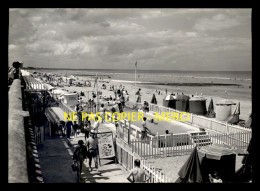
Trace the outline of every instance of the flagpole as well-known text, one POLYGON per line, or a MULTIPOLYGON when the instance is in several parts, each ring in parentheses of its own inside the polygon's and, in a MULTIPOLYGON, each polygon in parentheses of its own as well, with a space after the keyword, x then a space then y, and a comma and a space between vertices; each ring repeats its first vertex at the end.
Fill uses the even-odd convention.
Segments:
POLYGON ((97 99, 96 112, 97 114, 98 110, 98 81, 97 72, 96 74, 96 83, 97 95, 96 93, 97 99))
POLYGON ((135 67, 135 88, 136 86, 136 65, 135 67))
MULTIPOLYGON (((137 62, 136 60, 135 67, 135 92, 137 88, 136 87, 136 74, 137 66, 137 62)), ((136 92, 135 94, 135 101, 136 99, 136 92)))

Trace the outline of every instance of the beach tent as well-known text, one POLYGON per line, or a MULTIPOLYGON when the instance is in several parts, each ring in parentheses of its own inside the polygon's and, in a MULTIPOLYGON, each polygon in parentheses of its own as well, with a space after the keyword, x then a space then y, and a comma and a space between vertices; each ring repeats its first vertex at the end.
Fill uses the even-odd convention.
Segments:
POLYGON ((163 106, 165 107, 169 107, 175 109, 176 107, 176 101, 173 96, 174 95, 167 95, 163 100, 163 106))
POLYGON ((189 101, 190 97, 186 95, 182 94, 183 95, 177 95, 176 100, 176 110, 187 112, 189 111, 189 101))
POLYGON ((227 121, 231 115, 231 111, 232 105, 235 105, 235 103, 231 101, 227 100, 223 100, 219 101, 216 105, 216 119, 222 121, 227 121))
POLYGON ((156 104, 157 104, 157 101, 155 95, 154 93, 151 101, 151 103, 156 104))
POLYGON ((208 109, 206 116, 207 117, 211 118, 215 118, 216 114, 214 111, 214 106, 212 98, 211 98, 208 109))
POLYGON ((236 155, 234 149, 233 151, 232 147, 224 144, 211 144, 213 145, 209 145, 201 147, 198 151, 198 155, 199 155, 203 178, 208 181, 208 174, 213 174, 214 171, 218 172, 219 175, 223 182, 228 182, 232 181, 235 176, 236 155))
POLYGON ((206 107, 206 99, 204 97, 200 96, 196 96, 189 99, 189 112, 192 113, 200 115, 206 115, 207 112, 206 107))
POLYGON ((238 124, 239 122, 240 108, 240 102, 239 102, 236 107, 233 113, 233 115, 229 118, 228 123, 234 124, 238 124))
POLYGON ((176 183, 202 183, 203 181, 201 167, 198 154, 197 147, 195 147, 192 152, 190 156, 182 167, 179 171, 178 174, 179 174, 179 178, 177 179, 176 183))
POLYGON ((66 93, 64 94, 63 95, 63 100, 66 105, 73 106, 77 105, 78 101, 78 97, 77 93, 66 93))
POLYGON ((251 139, 247 149, 247 154, 244 154, 244 156, 242 160, 242 164, 243 164, 241 168, 236 171, 236 180, 239 182, 250 182, 248 181, 252 180, 252 169, 253 161, 252 152, 253 154, 252 147, 252 139, 251 139))

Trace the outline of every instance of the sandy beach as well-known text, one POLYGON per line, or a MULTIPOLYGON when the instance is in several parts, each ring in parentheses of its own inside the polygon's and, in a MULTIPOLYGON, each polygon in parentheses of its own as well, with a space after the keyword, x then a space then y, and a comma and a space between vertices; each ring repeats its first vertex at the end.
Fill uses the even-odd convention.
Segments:
MULTIPOLYGON (((239 82, 240 86, 236 87, 232 86, 177 86, 155 85, 143 84, 142 81, 137 81, 136 87, 134 81, 124 80, 115 80, 108 78, 103 78, 103 81, 109 81, 109 83, 105 83, 107 87, 105 90, 100 88, 104 82, 98 82, 98 87, 99 91, 102 91, 102 96, 110 97, 110 96, 114 97, 114 92, 109 90, 109 85, 113 85, 119 87, 120 84, 125 87, 125 88, 129 94, 130 102, 135 102, 135 93, 139 87, 141 90, 141 96, 142 104, 144 100, 151 101, 153 93, 155 93, 157 99, 158 105, 163 105, 163 99, 166 95, 165 89, 167 89, 167 94, 174 93, 182 93, 189 95, 196 95, 202 95, 207 99, 206 102, 207 109, 211 98, 213 99, 214 106, 216 106, 216 103, 221 100, 226 99, 230 100, 236 103, 240 102, 240 119, 247 120, 251 111, 252 106, 251 95, 251 88, 248 87, 251 86, 251 81, 243 81, 239 82), (156 91, 160 91, 160 96, 156 91)), ((66 86, 63 88, 72 92, 76 90, 79 94, 82 90, 86 95, 81 97, 85 102, 92 97, 90 92, 88 97, 87 91, 96 91, 96 87, 93 87, 94 83, 94 77, 77 76, 74 83, 80 82, 82 83, 90 79, 92 87, 86 87, 66 86)), ((179 83, 180 81, 188 83, 192 82, 192 79, 187 77, 188 78, 178 78, 179 83)), ((220 83, 227 83, 231 80, 225 80, 215 79, 214 83, 221 81, 220 83)), ((206 81, 201 78, 197 79, 197 83, 202 83, 206 81)), ((235 109, 236 105, 233 105, 231 110, 235 109)), ((231 83, 235 83, 234 79, 231 83)))

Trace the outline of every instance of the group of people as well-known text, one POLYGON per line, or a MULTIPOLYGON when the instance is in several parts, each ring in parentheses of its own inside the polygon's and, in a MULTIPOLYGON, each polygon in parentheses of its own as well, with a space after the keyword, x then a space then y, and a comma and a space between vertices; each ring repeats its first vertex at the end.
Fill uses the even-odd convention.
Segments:
MULTIPOLYGON (((77 163, 79 174, 79 179, 81 180, 82 169, 84 161, 88 159, 89 161, 88 166, 89 164, 89 169, 90 173, 93 169, 92 168, 92 159, 94 159, 94 162, 96 170, 99 174, 98 155, 98 140, 95 133, 91 133, 90 137, 85 141, 85 144, 83 140, 78 140, 78 145, 75 150, 73 156, 73 160, 77 163)), ((139 159, 135 159, 134 163, 134 167, 130 172, 127 177, 127 180, 132 183, 142 183, 148 181, 151 177, 148 172, 141 168, 141 163, 139 159)))
POLYGON ((98 156, 98 139, 95 132, 94 134, 91 130, 90 135, 85 141, 81 140, 78 141, 78 145, 75 150, 73 154, 73 159, 77 164, 79 172, 79 177, 81 180, 81 176, 82 170, 83 162, 88 159, 89 161, 88 166, 89 164, 89 170, 91 173, 92 169, 92 160, 94 159, 95 168, 99 174, 98 156))
POLYGON ((63 122, 65 121, 60 121, 58 128, 58 132, 62 135, 66 135, 69 140, 73 134, 74 137, 78 137, 76 136, 78 135, 80 131, 80 127, 79 126, 76 122, 75 120, 74 123, 71 121, 63 122))

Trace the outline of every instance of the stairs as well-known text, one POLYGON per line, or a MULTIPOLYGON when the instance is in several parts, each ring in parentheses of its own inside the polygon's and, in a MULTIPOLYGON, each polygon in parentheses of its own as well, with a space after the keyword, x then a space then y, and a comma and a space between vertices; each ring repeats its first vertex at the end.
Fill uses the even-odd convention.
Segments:
POLYGON ((200 147, 202 146, 211 145, 212 143, 210 138, 206 131, 188 131, 189 136, 190 135, 192 143, 195 144, 200 147))

